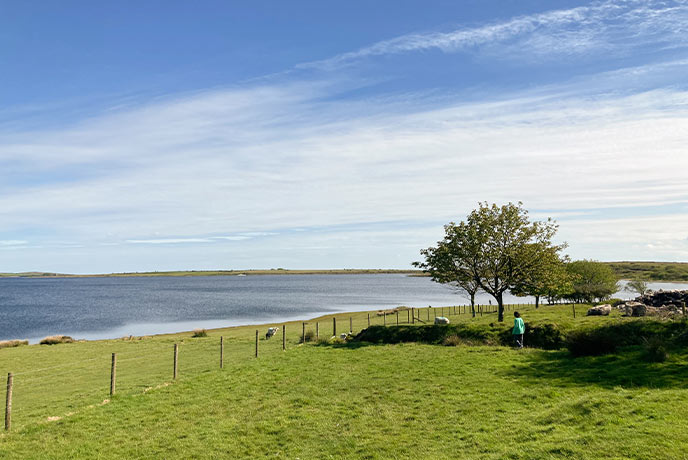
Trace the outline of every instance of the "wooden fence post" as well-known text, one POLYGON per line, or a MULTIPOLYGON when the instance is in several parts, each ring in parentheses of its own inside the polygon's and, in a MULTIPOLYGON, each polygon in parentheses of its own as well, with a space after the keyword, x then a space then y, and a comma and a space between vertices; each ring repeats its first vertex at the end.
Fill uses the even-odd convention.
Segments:
POLYGON ((259 332, 260 331, 256 330, 255 335, 255 357, 258 358, 258 354, 259 350, 258 348, 259 340, 259 332))
POLYGON ((352 334, 353 333, 352 318, 351 316, 350 318, 350 334, 352 334))
POLYGON ((333 317, 333 335, 335 338, 337 334, 336 323, 336 317, 333 317))
POLYGON ((682 310, 683 317, 684 316, 686 316, 686 302, 681 302, 682 310))
POLYGON ((178 344, 174 343, 174 353, 173 374, 173 379, 176 380, 178 375, 178 344))
POLYGON ((399 312, 397 309, 396 314, 396 325, 399 326, 399 312))
POLYGON ((370 315, 368 312, 367 317, 367 324, 369 328, 370 326, 370 315))
POLYGON ((305 334, 305 327, 306 323, 304 322, 302 322, 302 342, 304 345, 306 341, 305 334))
POLYGON ((319 322, 316 322, 315 330, 316 332, 315 331, 316 337, 316 341, 319 340, 319 322))
POLYGON ((410 324, 411 322, 410 318, 410 314, 411 310, 409 309, 407 309, 407 324, 410 324))
POLYGON ((383 326, 387 327, 386 326, 386 311, 383 310, 383 326))
POLYGON ((286 325, 283 325, 282 328, 282 345, 283 351, 286 351, 286 325))
POLYGON ((223 336, 221 336, 220 341, 220 366, 221 370, 223 368, 224 354, 224 340, 223 336))
POLYGON ((428 306, 427 315, 427 320, 429 323, 430 319, 430 312, 431 306, 428 306))
POLYGON ((412 324, 415 324, 415 308, 412 307, 411 312, 412 324))
POLYGON ((111 396, 115 394, 116 388, 116 367, 117 357, 116 353, 112 353, 111 362, 111 369, 110 390, 110 394, 111 396))
POLYGON ((5 419, 5 430, 10 432, 11 426, 12 399, 13 377, 13 373, 8 373, 7 379, 6 396, 5 419))

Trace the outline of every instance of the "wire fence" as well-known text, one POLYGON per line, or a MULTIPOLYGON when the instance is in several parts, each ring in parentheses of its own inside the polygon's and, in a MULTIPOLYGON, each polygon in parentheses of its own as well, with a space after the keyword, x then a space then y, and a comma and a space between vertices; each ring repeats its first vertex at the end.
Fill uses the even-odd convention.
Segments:
MULTIPOLYGON (((52 422, 86 409, 109 403, 111 398, 123 395, 141 394, 176 381, 211 371, 220 371, 228 365, 284 351, 307 342, 356 333, 370 326, 423 325, 455 316, 473 316, 473 309, 468 305, 413 308, 399 308, 349 316, 339 314, 330 318, 296 324, 292 323, 277 326, 276 337, 271 338, 256 329, 255 336, 212 336, 203 338, 171 337, 146 340, 135 338, 100 342, 92 353, 80 359, 34 368, 17 363, 17 372, 7 372, 5 418, 5 430, 9 431, 34 423, 52 422)), ((498 305, 475 305, 475 316, 497 315, 498 305)), ((533 304, 504 305, 504 311, 513 311, 533 304)), ((47 352, 40 357, 46 361, 59 358, 47 352)))

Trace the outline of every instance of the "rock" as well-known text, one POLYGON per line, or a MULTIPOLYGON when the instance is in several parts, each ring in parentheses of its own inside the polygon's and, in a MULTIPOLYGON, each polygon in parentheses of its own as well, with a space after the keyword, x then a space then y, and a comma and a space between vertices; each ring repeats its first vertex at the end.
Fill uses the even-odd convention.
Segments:
POLYGON ((644 316, 644 311, 645 313, 647 306, 640 302, 634 301, 630 301, 625 303, 625 315, 628 316, 644 316), (643 315, 637 313, 642 310, 643 311, 643 315))
POLYGON ((587 312, 587 316, 607 316, 611 313, 612 309, 611 305, 609 304, 604 304, 599 306, 591 307, 587 312))

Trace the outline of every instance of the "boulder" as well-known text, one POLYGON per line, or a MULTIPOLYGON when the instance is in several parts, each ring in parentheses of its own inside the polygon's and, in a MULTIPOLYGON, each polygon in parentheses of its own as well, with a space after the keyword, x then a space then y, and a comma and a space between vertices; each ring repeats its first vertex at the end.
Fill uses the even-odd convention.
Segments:
POLYGON ((625 303, 625 316, 645 316, 646 311, 647 307, 646 305, 640 302, 634 301, 630 301, 625 303))
POLYGON ((587 312, 587 316, 607 316, 611 313, 612 309, 611 305, 609 304, 604 304, 599 306, 591 307, 587 312))

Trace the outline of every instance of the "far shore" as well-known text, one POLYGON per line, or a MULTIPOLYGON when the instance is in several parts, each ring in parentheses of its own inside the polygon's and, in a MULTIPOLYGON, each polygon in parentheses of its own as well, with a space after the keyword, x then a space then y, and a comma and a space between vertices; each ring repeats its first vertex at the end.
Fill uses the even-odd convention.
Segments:
POLYGON ((130 272, 99 274, 74 274, 43 272, 0 273, 0 278, 78 278, 101 277, 153 277, 206 276, 237 276, 244 275, 248 276, 269 275, 346 275, 369 274, 401 274, 417 276, 429 276, 419 270, 387 269, 350 269, 296 270, 277 268, 279 269, 251 270, 198 270, 176 271, 130 272))

